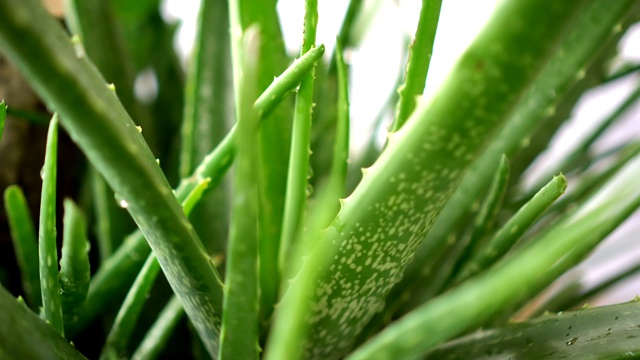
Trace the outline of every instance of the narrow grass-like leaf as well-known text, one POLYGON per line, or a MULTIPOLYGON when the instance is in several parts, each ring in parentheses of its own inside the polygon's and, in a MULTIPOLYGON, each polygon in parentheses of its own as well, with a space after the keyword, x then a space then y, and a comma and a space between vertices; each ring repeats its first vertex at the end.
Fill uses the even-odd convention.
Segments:
POLYGON ((259 176, 255 171, 257 163, 257 150, 259 117, 253 106, 257 94, 256 90, 257 72, 261 38, 257 29, 251 28, 244 33, 244 48, 242 54, 243 69, 239 92, 243 97, 239 102, 236 144, 238 153, 229 241, 228 247, 224 302, 219 357, 223 359, 259 359, 259 292, 258 259, 259 228, 258 221, 258 186, 259 176))
POLYGON ((387 146, 376 163, 367 170, 360 185, 344 202, 341 211, 328 230, 328 242, 336 248, 337 254, 322 275, 311 315, 312 324, 304 356, 309 358, 343 357, 370 318, 382 308, 385 296, 402 275, 405 267, 472 162, 486 146, 530 87, 556 50, 556 45, 581 12, 583 3, 542 3, 530 0, 504 2, 489 23, 462 57, 450 75, 449 80, 430 103, 421 103, 402 129, 390 135, 387 146))
POLYGON ((126 349, 127 345, 138 319, 140 313, 147 299, 147 295, 155 282, 160 266, 156 258, 153 254, 149 254, 145 263, 139 273, 121 307, 108 335, 100 357, 102 359, 122 358, 127 356, 126 349))
POLYGON ((461 282, 488 267, 508 251, 513 245, 553 203, 556 200, 563 194, 567 186, 567 181, 563 174, 553 178, 550 183, 544 187, 514 215, 507 222, 486 245, 479 248, 477 252, 472 255, 456 278, 456 283, 461 282))
POLYGON ((591 156, 589 153, 592 149, 593 144, 617 121, 621 119, 623 114, 628 111, 630 107, 634 105, 640 97, 640 86, 638 86, 632 93, 628 95, 622 103, 601 123, 587 136, 583 139, 569 155, 565 157, 561 163, 554 167, 557 171, 570 171, 583 165, 590 162, 585 160, 585 159, 589 160, 591 156))
MULTIPOLYGON (((126 357, 126 346, 137 322, 143 306, 159 272, 160 266, 156 258, 153 254, 149 254, 143 266, 130 289, 115 319, 107 338, 101 354, 101 359, 109 359, 115 356, 119 358, 126 357)), ((198 200, 202 197, 204 191, 208 186, 210 181, 208 178, 202 180, 189 194, 182 203, 183 208, 186 216, 189 216, 198 200)))
POLYGON ((496 218, 501 207, 504 196, 507 190, 509 175, 509 161, 503 153, 494 178, 487 194, 481 205, 477 215, 473 222, 470 238, 470 242, 472 250, 477 248, 481 239, 485 237, 492 229, 495 224, 496 218))
POLYGON ((182 317, 184 313, 183 306, 177 297, 173 296, 164 308, 130 359, 141 360, 151 360, 157 358, 173 331, 178 322, 182 317))
POLYGON ((24 305, 19 303, 5 288, 0 285, 0 325, 0 359, 40 359, 63 360, 87 360, 71 344, 24 305))
MULTIPOLYGON (((465 331, 480 326, 497 314, 524 300, 529 299, 532 293, 537 293, 562 273, 583 259, 584 255, 603 239, 636 209, 640 203, 640 194, 636 194, 630 197, 619 195, 596 204, 586 204, 569 218, 525 248, 501 261, 489 270, 419 307, 385 329, 353 353, 349 359, 366 359, 372 356, 385 357, 419 356, 429 351, 439 344, 465 331), (529 285, 525 288, 520 285, 524 283, 529 285)), ((619 191, 625 188, 619 184, 612 191, 619 191)))
MULTIPOLYGON (((279 249, 279 268, 282 273, 289 259, 291 249, 300 235, 301 227, 305 217, 309 183, 309 163, 311 128, 313 108, 313 92, 315 71, 313 70, 304 77, 297 92, 293 123, 291 150, 289 158, 289 164, 281 238, 279 249)), ((303 55, 315 46, 318 17, 318 5, 317 0, 306 0, 302 45, 300 53, 303 55)))
POLYGON ((2 135, 3 133, 6 116, 6 112, 7 108, 5 103, 3 102, 5 101, 0 101, 0 139, 2 139, 2 135))
POLYGON ((90 281, 90 272, 89 253, 90 245, 87 236, 87 227, 85 218, 81 211, 73 201, 69 199, 64 199, 64 227, 62 253, 60 264, 60 292, 63 314, 66 316, 72 315, 77 307, 86 299, 90 281))
MULTIPOLYGON (((72 334, 85 327, 115 294, 124 294, 128 285, 132 282, 135 275, 139 270, 150 251, 150 249, 141 232, 138 230, 129 236, 113 255, 99 268, 92 281, 87 301, 75 323, 69 324, 72 334)), ((181 203, 203 178, 210 178, 211 182, 207 190, 215 188, 220 182, 235 159, 236 153, 235 144, 236 128, 234 127, 213 151, 206 156, 190 177, 183 179, 175 191, 175 196, 181 203)), ((267 108, 274 108, 277 103, 283 99, 283 95, 299 85, 283 74, 290 73, 299 79, 300 73, 309 72, 314 63, 305 61, 295 63, 273 82, 265 92, 273 95, 254 105, 257 112, 261 113, 267 108), (294 71, 291 67, 300 67, 294 71), (282 86, 283 82, 290 86, 282 86)))
POLYGON ((91 183, 93 207, 95 212, 96 223, 95 228, 96 240, 102 265, 113 253, 115 248, 120 241, 116 240, 114 232, 116 228, 115 212, 124 209, 118 208, 116 210, 117 205, 114 199, 114 194, 108 187, 107 183, 95 169, 89 169, 89 176, 91 183))
POLYGON ((343 46, 348 48, 353 45, 352 36, 353 26, 358 15, 362 7, 363 1, 361 0, 350 0, 349 4, 338 35, 338 39, 340 43, 343 46))
MULTIPOLYGON (((185 216, 156 160, 132 120, 91 62, 72 43, 58 22, 50 16, 38 0, 0 1, 0 12, 4 14, 4 21, 0 22, 0 45, 7 56, 16 63, 42 98, 60 113, 62 124, 75 142, 128 206, 128 210, 145 235, 164 271, 173 290, 182 301, 200 336, 212 355, 219 331, 222 291, 221 280, 195 232, 185 216)), ((57 329, 62 324, 53 324, 57 329)))
POLYGON ((442 4, 442 0, 422 0, 422 6, 415 36, 410 48, 408 62, 406 68, 405 81, 398 91, 400 96, 397 106, 395 119, 391 127, 391 131, 398 131, 404 124, 414 110, 418 99, 423 93, 433 49, 434 42, 442 4))
POLYGON ((604 82, 606 83, 614 81, 626 76, 634 73, 638 71, 640 71, 640 64, 636 63, 637 64, 628 64, 621 66, 619 70, 609 76, 604 82))
POLYGON ((533 359, 540 360, 563 359, 579 359, 583 360, 636 358, 640 351, 640 345, 637 340, 640 335, 640 329, 637 325, 640 321, 640 306, 636 301, 628 303, 581 310, 545 316, 529 321, 481 331, 442 345, 429 354, 428 359, 439 360, 459 360, 476 358, 482 353, 482 359, 493 360, 509 358, 514 359, 533 359))
POLYGON ((350 112, 349 97, 348 70, 343 55, 343 48, 338 38, 336 41, 335 58, 337 71, 338 89, 336 130, 331 169, 327 186, 327 197, 332 198, 335 205, 331 206, 334 210, 332 216, 336 215, 340 207, 339 200, 345 196, 346 186, 346 181, 348 170, 349 146, 350 112))
POLYGON ((19 109, 12 107, 5 107, 6 114, 14 118, 25 120, 39 125, 46 125, 50 122, 50 117, 39 113, 27 110, 19 109))
POLYGON ((185 113, 183 119, 181 134, 180 169, 180 177, 188 177, 208 152, 216 146, 226 132, 225 123, 228 112, 226 108, 227 73, 229 64, 228 58, 228 10, 225 1, 205 0, 200 5, 196 43, 188 74, 185 98, 185 113))
POLYGON ((588 306, 588 301, 597 296, 604 293, 608 290, 626 280, 636 275, 640 272, 640 264, 636 264, 617 273, 611 274, 607 274, 606 278, 600 282, 587 288, 579 279, 575 279, 553 294, 541 304, 535 304, 535 307, 531 313, 537 315, 547 312, 553 312, 570 310, 585 306, 588 306))
MULTIPOLYGON (((616 2, 614 6, 607 0, 591 1, 583 10, 570 32, 559 45, 559 49, 551 59, 536 81, 536 86, 528 89, 526 95, 508 115, 509 119, 498 136, 471 167, 424 240, 416 252, 415 259, 405 272, 404 279, 393 291, 400 294, 417 282, 426 283, 435 270, 432 266, 434 259, 444 252, 452 229, 456 229, 472 207, 472 202, 480 196, 491 180, 497 166, 495 161, 502 153, 510 157, 518 150, 527 145, 527 139, 541 123, 540 119, 554 113, 559 100, 576 84, 580 85, 579 91, 586 85, 580 83, 593 59, 604 49, 608 48, 632 22, 637 3, 632 1, 616 2)), ((412 293, 404 293, 393 298, 413 297, 412 293)))
POLYGON ((60 334, 64 336, 64 330, 60 292, 60 284, 59 279, 56 235, 56 191, 57 169, 58 122, 58 115, 55 113, 49 125, 46 148, 45 161, 41 174, 43 180, 40 211, 38 243, 39 251, 39 269, 44 319, 60 334))
POLYGON ((4 193, 5 207, 10 227, 11 235, 18 265, 19 265, 22 281, 23 290, 25 291, 26 297, 31 308, 37 312, 42 303, 38 262, 38 253, 36 232, 25 197, 20 187, 13 185, 7 188, 4 193))

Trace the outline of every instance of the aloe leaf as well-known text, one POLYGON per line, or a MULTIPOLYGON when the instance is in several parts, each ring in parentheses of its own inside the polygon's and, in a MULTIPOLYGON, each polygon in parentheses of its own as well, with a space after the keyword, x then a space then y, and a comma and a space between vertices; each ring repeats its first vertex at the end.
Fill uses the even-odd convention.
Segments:
POLYGON ((25 306, 20 304, 4 287, 0 286, 0 324, 0 358, 7 359, 39 359, 64 360, 87 359, 78 352, 73 346, 56 331, 46 324, 25 306))
POLYGON ((494 227, 495 218, 500 210, 504 196, 507 190, 509 175, 509 162, 504 153, 501 157, 497 170, 486 197, 480 207, 478 214, 474 220, 470 236, 471 238, 470 242, 474 247, 479 245, 479 241, 494 227))
MULTIPOLYGON (((122 357, 126 357, 126 347, 139 317, 141 311, 147 299, 147 295, 150 291, 160 270, 160 266, 156 258, 153 254, 149 254, 142 268, 138 274, 125 299, 107 336, 106 341, 101 354, 101 359, 108 359, 113 356, 122 357)), ((189 216, 198 200, 201 198, 204 191, 208 186, 210 182, 208 178, 200 181, 196 187, 191 190, 188 196, 181 202, 186 216, 189 216)))
POLYGON ((539 314, 549 311, 553 312, 573 309, 583 306, 587 306, 589 300, 603 293, 624 281, 638 274, 640 270, 640 264, 636 264, 616 273, 611 274, 607 274, 607 278, 596 284, 590 287, 586 287, 578 278, 574 280, 547 299, 541 304, 534 309, 534 314, 539 314))
POLYGON ((131 335, 137 322, 140 313, 146 301, 147 295, 155 282, 160 266, 156 258, 153 254, 149 255, 132 286, 119 311, 108 335, 100 357, 102 359, 118 358, 127 357, 126 348, 131 335))
MULTIPOLYGON (((261 318, 265 325, 272 311, 277 298, 279 284, 278 273, 278 258, 284 207, 284 194, 286 190, 289 148, 291 141, 291 118, 292 110, 291 106, 279 106, 264 122, 260 129, 258 146, 260 162, 257 170, 261 175, 259 194, 260 207, 259 211, 260 237, 259 249, 261 318)), ((235 98, 237 103, 243 95, 238 93, 240 77, 242 40, 243 32, 251 26, 256 26, 260 28, 261 43, 257 90, 256 94, 260 94, 272 81, 274 76, 280 73, 286 68, 287 60, 276 8, 277 0, 229 0, 231 47, 234 80, 235 98)), ((236 110, 240 105, 236 103, 236 110)))
MULTIPOLYGON (((295 262, 286 267, 285 280, 282 285, 282 294, 273 318, 272 324, 267 341, 264 358, 270 360, 277 360, 298 359, 302 358, 304 341, 308 336, 310 329, 308 315, 312 310, 314 294, 317 288, 321 273, 317 270, 327 265, 328 261, 333 258, 333 248, 321 246, 328 220, 335 216, 335 208, 331 206, 335 199, 336 192, 330 187, 321 187, 316 196, 314 206, 310 208, 310 214, 306 224, 305 241, 297 244, 293 249, 293 259, 301 259, 305 266, 299 267, 295 262)), ((336 62, 339 67, 340 59, 336 62)))
POLYGON ((534 359, 538 360, 553 359, 604 359, 635 358, 640 352, 640 346, 637 341, 640 331, 637 325, 640 320, 640 308, 636 301, 624 304, 614 305, 561 313, 554 315, 543 316, 529 321, 481 331, 442 345, 429 354, 429 359, 448 360, 478 358, 481 353, 481 359, 534 359))
POLYGON ((63 222, 64 226, 62 254, 60 262, 60 292, 63 314, 66 316, 72 315, 77 307, 86 299, 90 281, 90 272, 89 253, 90 245, 87 236, 87 227, 85 218, 81 211, 73 201, 69 199, 65 199, 64 204, 64 218, 63 222))
MULTIPOLYGON (((479 197, 491 180, 496 168, 495 159, 505 153, 509 158, 519 149, 525 147, 530 136, 541 124, 540 119, 550 115, 556 110, 559 99, 586 75, 586 70, 600 52, 610 46, 611 41, 618 38, 623 30, 628 27, 635 12, 635 3, 631 1, 617 2, 613 8, 610 2, 600 0, 590 2, 574 25, 572 30, 559 45, 561 51, 556 52, 540 75, 535 86, 528 89, 526 95, 508 116, 508 120, 498 136, 471 167, 417 251, 414 260, 405 272, 405 279, 393 292, 403 292, 414 283, 426 283, 433 272, 432 264, 437 257, 444 252, 451 229, 456 228, 467 214, 473 200, 479 197)), ((512 173, 519 174, 512 166, 512 173)))
POLYGON ((180 301, 177 297, 173 296, 162 311, 130 359, 141 360, 151 360, 156 358, 164 347, 170 335, 172 334, 175 327, 184 314, 184 310, 180 301))
MULTIPOLYGON (((328 198, 340 199, 345 196, 346 181, 348 170, 349 146, 350 112, 349 97, 348 70, 343 55, 343 49, 339 39, 336 42, 336 48, 335 52, 338 86, 337 113, 336 130, 331 169, 327 186, 329 194, 328 198)), ((335 200, 334 213, 332 216, 338 213, 339 207, 339 202, 335 200)))
POLYGON ((489 24, 478 36, 451 73, 448 82, 430 102, 421 104, 400 131, 390 135, 387 147, 375 164, 367 170, 360 185, 344 202, 340 212, 330 228, 325 246, 332 244, 337 248, 337 254, 319 284, 314 310, 309 317, 313 320, 305 356, 312 358, 343 355, 372 316, 382 308, 386 294, 400 278, 405 267, 467 169, 503 123, 557 49, 555 45, 582 11, 580 4, 547 3, 525 0, 504 2, 489 24), (539 19, 545 19, 543 27, 539 19))
POLYGON ((391 131, 398 131, 404 124, 416 107, 418 97, 422 95, 425 85, 430 62, 433 51, 433 47, 442 4, 442 0, 423 0, 415 37, 410 47, 408 62, 406 68, 405 81, 398 91, 400 96, 398 100, 395 119, 391 127, 391 131))
POLYGON ((340 29, 338 35, 338 39, 342 46, 347 47, 347 48, 353 45, 352 36, 353 26, 358 15, 362 7, 363 1, 361 0, 350 0, 347 10, 340 29))
POLYGON ((466 262, 464 267, 458 275, 456 282, 460 282, 478 273, 493 263, 508 251, 515 243, 553 203, 557 199, 563 194, 567 187, 567 181, 563 174, 555 177, 544 187, 514 215, 507 221, 490 241, 484 246, 483 246, 466 262))
MULTIPOLYGON (((299 235, 305 212, 308 192, 310 141, 313 103, 314 71, 312 70, 302 81, 296 97, 293 124, 291 150, 289 160, 289 167, 285 197, 285 204, 279 253, 280 272, 284 269, 290 255, 290 249, 294 244, 299 235)), ((301 55, 309 51, 315 44, 318 16, 318 7, 317 0, 306 0, 303 35, 301 50, 301 55)))
POLYGON ((213 351, 215 339, 218 335, 222 297, 222 284, 216 271, 192 227, 184 215, 155 159, 135 125, 102 77, 79 49, 75 49, 60 25, 48 15, 40 3, 34 0, 24 1, 7 0, 0 3, 0 11, 7 16, 0 26, 0 43, 10 59, 21 66, 22 71, 42 97, 60 112, 63 126, 112 187, 128 205, 128 210, 145 235, 160 263, 174 291, 185 304, 185 308, 209 350, 213 351), (26 15, 30 21, 23 21, 26 15))
POLYGON ((631 93, 625 99, 604 121, 576 146, 576 148, 568 156, 564 158, 562 162, 555 167, 558 169, 562 169, 562 171, 568 171, 573 170, 578 167, 584 162, 585 156, 588 160, 592 155, 588 154, 594 143, 617 121, 635 104, 640 97, 640 85, 631 93))
POLYGON ((35 229, 23 191, 16 185, 12 185, 7 188, 4 193, 5 207, 10 227, 11 235, 18 265, 19 265, 22 282, 22 286, 27 298, 28 302, 33 310, 37 312, 42 303, 42 298, 40 286, 40 279, 38 261, 38 253, 36 233, 35 229))
MULTIPOLYGON (((141 232, 137 230, 125 239, 123 243, 112 256, 100 267, 92 280, 87 300, 75 323, 68 324, 72 334, 86 326, 99 312, 114 294, 123 294, 126 286, 132 282, 135 274, 139 270, 150 251, 150 249, 141 232)), ((234 126, 215 149, 205 157, 190 177, 183 179, 175 191, 176 197, 181 203, 203 178, 210 178, 210 185, 207 190, 214 188, 218 185, 235 159, 236 154, 235 145, 236 130, 234 126)), ((283 99, 283 95, 289 92, 298 85, 294 79, 300 79, 314 66, 314 62, 301 59, 295 62, 266 89, 262 96, 266 100, 254 103, 257 112, 262 113, 269 108, 274 108, 273 102, 277 103, 283 99), (264 94, 272 94, 266 97, 264 94), (283 83, 288 85, 283 87, 283 83)), ((314 57, 322 51, 317 48, 309 52, 304 56, 314 57)))
POLYGON ((257 359, 259 352, 258 335, 259 311, 258 244, 259 240, 258 205, 258 195, 257 191, 259 178, 255 171, 257 163, 257 150, 255 146, 258 138, 258 114, 252 105, 256 96, 257 69, 261 39, 257 29, 248 29, 244 35, 244 47, 241 60, 243 64, 240 93, 244 95, 239 104, 236 145, 238 152, 231 223, 227 258, 227 268, 225 280, 225 294, 219 357, 223 359, 232 358, 257 359))
POLYGON ((280 76, 276 77, 269 87, 264 91, 256 101, 254 106, 260 113, 261 117, 268 117, 277 105, 281 102, 283 97, 301 84, 302 80, 312 74, 316 63, 321 59, 324 54, 325 48, 323 44, 310 49, 293 62, 280 76))
POLYGON ((446 341, 463 332, 480 326, 497 314, 526 299, 538 292, 579 261, 623 221, 640 206, 640 193, 627 194, 623 191, 629 184, 617 183, 609 189, 610 193, 618 192, 618 195, 584 204, 581 208, 549 231, 519 251, 505 258, 486 272, 437 297, 417 308, 386 328, 353 353, 349 359, 366 359, 372 356, 389 357, 415 356, 427 353, 441 342, 446 341), (523 283, 529 284, 526 288, 521 287, 523 283))
MULTIPOLYGON (((133 65, 125 44, 122 27, 113 10, 111 2, 101 1, 97 2, 73 0, 65 1, 65 20, 73 34, 78 35, 82 46, 91 60, 98 68, 107 81, 114 84, 118 97, 124 106, 144 132, 145 139, 152 149, 157 153, 157 144, 151 117, 146 107, 137 102, 134 94, 133 87, 135 77, 133 65)), ((96 220, 96 236, 101 262, 105 261, 121 243, 124 236, 135 228, 130 216, 114 202, 114 194, 99 173, 92 166, 88 169, 94 196, 91 197, 96 220)))
MULTIPOLYGON (((416 283, 415 286, 425 288, 420 295, 412 298, 402 307, 401 312, 408 308, 412 308, 422 303, 427 299, 440 292, 448 286, 453 277, 467 264, 471 257, 477 255, 477 250, 487 246, 486 241, 489 241, 486 237, 499 210, 508 185, 510 167, 505 155, 503 154, 486 197, 483 201, 471 226, 470 235, 457 240, 455 246, 449 254, 441 257, 439 264, 433 266, 439 269, 431 281, 427 285, 416 283)), ((388 307, 386 317, 389 318, 398 310, 394 307, 388 307)), ((454 238, 455 230, 450 238, 454 238)), ((515 241, 519 238, 511 239, 515 241)))
MULTIPOLYGON (((185 87, 184 112, 181 128, 180 162, 179 173, 181 177, 189 176, 202 159, 223 139, 233 120, 233 112, 229 105, 232 92, 231 85, 228 25, 228 10, 227 1, 215 0, 206 0, 200 4, 194 48, 187 70, 187 82, 185 87)), ((226 181, 206 196, 196 210, 191 214, 190 219, 201 238, 205 240, 204 246, 210 254, 224 253, 227 241, 229 216, 229 185, 226 181)))
POLYGON ((54 114, 49 126, 46 149, 45 160, 41 175, 43 180, 40 211, 38 243, 39 253, 39 269, 44 319, 60 334, 64 336, 64 328, 61 305, 56 234, 56 190, 57 168, 58 122, 58 115, 54 114))
POLYGON ((102 265, 113 253, 115 248, 117 248, 122 239, 117 239, 116 233, 118 228, 119 219, 121 220, 122 214, 117 214, 125 211, 116 204, 114 193, 109 188, 106 182, 102 177, 95 169, 91 168, 89 171, 89 176, 93 193, 92 199, 96 222, 95 231, 98 250, 102 265))
POLYGON ((640 64, 638 63, 632 64, 634 63, 630 63, 624 65, 620 67, 620 69, 609 76, 604 82, 606 83, 614 81, 636 72, 640 70, 640 64))
POLYGON ((35 124, 42 125, 46 125, 50 122, 50 117, 39 113, 27 110, 19 109, 13 107, 9 107, 11 108, 5 106, 5 113, 10 116, 14 118, 25 120, 35 124))

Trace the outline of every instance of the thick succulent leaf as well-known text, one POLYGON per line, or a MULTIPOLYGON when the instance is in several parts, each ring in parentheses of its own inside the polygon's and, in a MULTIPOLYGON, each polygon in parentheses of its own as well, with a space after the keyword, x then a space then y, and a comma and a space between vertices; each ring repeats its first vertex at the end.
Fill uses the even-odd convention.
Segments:
MULTIPOLYGON (((279 284, 278 269, 278 256, 284 206, 284 194, 286 190, 289 148, 291 141, 291 106, 279 106, 266 120, 260 129, 258 146, 260 159, 258 171, 261 175, 259 191, 260 250, 260 287, 262 320, 267 321, 276 302, 279 284)), ((243 32, 251 26, 259 26, 262 40, 261 44, 258 74, 257 94, 262 93, 272 81, 274 76, 280 73, 286 68, 287 62, 283 39, 276 9, 277 0, 229 0, 231 43, 236 109, 240 108, 238 101, 243 95, 238 93, 240 77, 243 32)))
MULTIPOLYGON (((591 63, 598 58, 603 50, 609 48, 619 37, 622 31, 629 26, 638 10, 638 3, 632 1, 610 2, 605 0, 589 1, 589 3, 569 34, 560 45, 561 49, 555 54, 537 80, 535 86, 530 87, 526 95, 510 113, 508 121, 498 136, 476 162, 472 165, 455 193, 450 199, 416 253, 415 259, 406 270, 404 279, 394 290, 389 301, 397 301, 402 298, 411 298, 415 296, 413 286, 418 283, 421 292, 435 292, 430 287, 430 279, 436 271, 434 259, 446 252, 447 247, 455 242, 450 230, 459 227, 476 200, 488 186, 497 165, 496 161, 503 153, 510 157, 518 150, 527 146, 529 137, 543 124, 541 120, 558 111, 558 104, 564 104, 569 110, 580 96, 591 84, 582 81, 591 63), (568 104, 564 102, 564 97, 569 91, 573 93, 568 104)), ((511 175, 520 173, 513 169, 520 164, 512 158, 511 175)))
POLYGON ((0 285, 0 325, 0 358, 7 359, 78 360, 86 358, 81 354, 66 340, 28 308, 15 299, 15 298, 0 285))
POLYGON ((383 307, 385 295, 400 278, 404 269, 440 211, 461 180, 465 171, 503 124, 517 103, 530 87, 582 10, 585 2, 555 3, 525 0, 504 2, 491 21, 462 57, 450 75, 449 80, 431 102, 421 104, 399 132, 391 134, 386 148, 376 163, 366 172, 362 181, 352 195, 344 201, 342 209, 328 231, 324 246, 336 246, 337 253, 318 286, 316 302, 309 318, 312 324, 305 355, 309 358, 340 357, 352 346, 354 339, 371 317, 383 307))
MULTIPOLYGON (((74 333, 85 327, 109 301, 117 294, 123 295, 151 250, 141 232, 137 230, 129 236, 113 255, 98 270, 92 281, 87 301, 75 322, 71 324, 70 331, 74 333)), ((210 183, 207 190, 217 187, 235 159, 236 153, 235 145, 236 131, 234 126, 215 149, 208 154, 190 176, 182 180, 175 191, 175 195, 179 202, 184 201, 190 192, 194 190, 203 179, 210 178, 210 183)), ((270 112, 283 100, 284 96, 298 86, 301 80, 315 65, 324 51, 324 47, 320 46, 311 50, 292 64, 279 76, 272 83, 260 96, 254 105, 256 111, 264 115, 270 112)), ((198 196, 197 201, 202 198, 198 196)))
POLYGON ((640 344, 637 340, 640 335, 640 303, 634 301, 630 303, 586 309, 544 316, 527 322, 507 325, 499 328, 483 330, 478 332, 442 345, 429 354, 428 359, 449 360, 463 359, 496 360, 500 359, 523 360, 527 359, 536 360, 567 359, 584 360, 637 358, 640 354, 640 344))
POLYGON ((406 68, 405 83, 398 89, 399 97, 396 112, 396 117, 392 126, 391 130, 396 131, 401 128, 414 110, 418 100, 424 90, 436 35, 436 31, 442 4, 442 0, 423 0, 419 21, 414 39, 410 47, 409 58, 406 68))
POLYGON ((55 113, 49 125, 44 165, 42 169, 42 178, 43 182, 40 209, 38 243, 40 281, 44 319, 57 331, 64 336, 64 330, 60 292, 60 280, 58 270, 57 237, 56 222, 56 203, 58 128, 58 115, 55 113))
POLYGON ((258 255, 259 233, 258 210, 258 175, 255 171, 258 161, 257 147, 259 116, 253 105, 257 96, 256 86, 260 41, 259 32, 252 28, 244 33, 243 65, 239 91, 243 96, 239 101, 236 145, 238 153, 232 201, 232 209, 226 269, 222 325, 220 340, 219 358, 224 359, 240 358, 245 359, 258 359, 259 349, 258 341, 259 307, 259 260, 258 255))
POLYGON ((21 188, 16 185, 12 185, 7 188, 4 194, 5 206, 15 253, 20 272, 22 279, 22 286, 29 304, 31 308, 37 312, 42 303, 38 261, 38 253, 36 231, 29 210, 25 196, 21 188))
POLYGON ((212 352, 218 336, 222 298, 222 284, 214 266, 192 227, 186 218, 157 162, 132 120, 96 68, 86 57, 79 43, 71 41, 59 23, 47 14, 39 0, 18 1, 8 0, 0 2, 0 12, 5 15, 0 25, 0 43, 7 56, 17 64, 35 89, 49 105, 60 112, 63 127, 118 194, 150 244, 174 291, 182 301, 203 341, 212 352))
POLYGON ((90 245, 87 236, 87 227, 85 218, 82 212, 71 199, 64 199, 64 227, 62 253, 60 261, 60 292, 64 316, 72 315, 76 309, 86 298, 90 281, 90 270, 89 253, 90 245))
MULTIPOLYGON (((313 69, 302 81, 296 95, 292 134, 291 150, 289 156, 289 164, 281 238, 279 248, 279 268, 282 273, 289 260, 291 249, 295 244, 296 240, 300 238, 306 211, 309 184, 308 180, 310 171, 309 161, 310 152, 311 131, 315 69, 313 69)), ((308 52, 315 46, 318 17, 318 5, 317 0, 306 0, 304 21, 303 36, 300 53, 301 56, 308 52)))

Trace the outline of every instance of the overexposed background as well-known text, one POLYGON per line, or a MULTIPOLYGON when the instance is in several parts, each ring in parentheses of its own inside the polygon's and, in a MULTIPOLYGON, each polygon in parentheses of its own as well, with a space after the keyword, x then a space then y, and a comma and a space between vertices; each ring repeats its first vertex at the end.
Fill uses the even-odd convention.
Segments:
MULTIPOLYGON (((394 90, 397 77, 404 67, 403 52, 414 33, 421 4, 421 0, 365 0, 364 16, 357 22, 359 47, 345 54, 352 67, 351 84, 352 148, 357 152, 365 143, 373 122, 394 90)), ((444 0, 424 98, 433 95, 447 76, 457 58, 480 30, 498 4, 498 0, 444 0)), ((587 93, 577 106, 571 119, 553 142, 551 148, 529 173, 532 181, 548 167, 573 148, 579 139, 605 119, 638 85, 638 75, 629 76, 587 93)), ((640 216, 635 216, 616 231, 583 266, 569 276, 583 276, 587 283, 595 283, 608 272, 619 270, 629 264, 640 262, 640 216)), ((164 0, 163 14, 169 21, 181 21, 182 25, 176 39, 176 47, 185 59, 192 49, 199 1, 164 0)), ((292 56, 298 52, 302 31, 304 0, 280 0, 278 6, 287 47, 292 56)), ((349 1, 320 1, 317 43, 326 45, 329 55, 349 1)), ((597 145, 599 149, 608 149, 620 141, 640 137, 640 107, 637 103, 597 145)), ((620 58, 640 63, 640 26, 635 26, 622 40, 620 58)), ((608 295, 598 300, 599 304, 626 301, 640 293, 640 277, 622 284, 608 295)), ((635 162, 629 166, 629 177, 640 179, 640 162, 635 162)), ((382 143, 385 136, 384 126, 376 132, 382 143)), ((640 188, 640 180, 635 181, 640 188)))

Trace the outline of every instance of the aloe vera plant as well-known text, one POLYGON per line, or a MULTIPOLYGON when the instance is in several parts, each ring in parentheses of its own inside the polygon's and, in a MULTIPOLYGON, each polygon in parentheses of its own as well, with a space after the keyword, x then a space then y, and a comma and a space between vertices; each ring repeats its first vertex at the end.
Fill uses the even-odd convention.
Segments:
MULTIPOLYGON (((358 50, 356 29, 366 8, 360 0, 351 0, 331 53, 315 37, 320 23, 317 0, 305 0, 302 38, 297 54, 286 53, 275 0, 202 0, 195 49, 185 71, 177 65, 171 45, 172 26, 161 19, 158 1, 107 1, 95 6, 74 0, 66 1, 65 26, 49 14, 38 0, 0 0, 0 50, 17 67, 53 114, 46 148, 38 232, 19 183, 5 190, 5 203, 21 281, 4 283, 0 295, 0 357, 135 359, 170 357, 239 359, 516 358, 618 358, 640 353, 631 324, 637 324, 638 302, 575 310, 591 297, 610 288, 639 267, 612 276, 590 290, 568 287, 544 302, 545 289, 581 262, 640 206, 640 191, 630 181, 640 147, 634 140, 620 145, 616 151, 602 153, 593 145, 638 97, 636 91, 538 185, 529 186, 527 168, 543 152, 582 94, 596 86, 636 74, 637 63, 611 71, 618 42, 640 16, 640 3, 633 0, 503 1, 432 97, 422 99, 442 8, 448 2, 424 0, 397 94, 383 111, 391 115, 385 145, 369 150, 377 156, 352 192, 352 168, 362 162, 350 146, 350 83, 347 51, 358 50), (56 193, 56 174, 64 169, 57 124, 86 156, 86 175, 77 194, 56 193), (136 97, 134 85, 151 72, 158 90, 152 98, 136 97), (76 198, 65 200, 64 221, 56 223, 56 206, 64 194, 76 198), (547 310, 566 311, 560 315, 529 316, 547 310), (82 336, 88 328, 96 335, 91 342, 82 336), (511 325, 509 319, 517 315, 523 321, 511 325), (58 269, 57 248, 61 245, 62 255, 58 269), (129 215, 139 229, 131 231, 129 215)), ((0 103, 0 136, 7 114, 22 122, 44 116, 12 108, 11 96, 0 103)))

